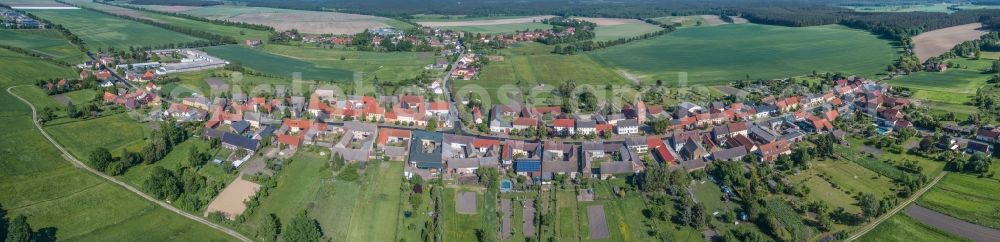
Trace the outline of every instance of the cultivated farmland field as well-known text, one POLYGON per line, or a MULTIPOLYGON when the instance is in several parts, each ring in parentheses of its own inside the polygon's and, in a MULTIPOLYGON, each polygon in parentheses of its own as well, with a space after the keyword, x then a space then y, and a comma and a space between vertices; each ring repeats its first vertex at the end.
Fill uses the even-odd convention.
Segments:
POLYGON ((429 27, 442 27, 465 26, 484 26, 493 25, 516 24, 523 24, 539 22, 542 20, 554 17, 553 15, 544 15, 540 16, 516 17, 495 17, 473 18, 449 19, 440 20, 439 18, 432 21, 422 21, 418 20, 418 24, 429 27))
POLYGON ((594 39, 596 41, 602 41, 613 40, 623 38, 627 38, 641 35, 643 34, 655 32, 661 30, 661 28, 657 26, 643 22, 631 22, 627 23, 606 25, 600 25, 594 30, 596 35, 594 39))
POLYGON ((959 237, 940 230, 936 228, 921 223, 902 213, 899 213, 882 223, 874 229, 869 232, 864 236, 858 239, 858 241, 898 242, 931 241, 939 242, 950 241, 968 241, 959 237))
POLYGON ((912 38, 914 45, 914 52, 919 58, 921 62, 949 51, 956 45, 963 42, 978 39, 979 37, 988 33, 986 30, 982 30, 983 26, 981 23, 968 24, 933 30, 922 33, 912 38))
POLYGON ((248 68, 273 75, 291 78, 293 72, 300 72, 302 76, 303 80, 331 80, 344 81, 351 80, 353 73, 347 69, 324 67, 308 62, 265 52, 258 49, 253 49, 237 45, 220 46, 210 47, 203 49, 208 53, 214 56, 228 60, 233 63, 238 63, 248 68))
MULTIPOLYGON (((169 24, 174 26, 193 29, 231 37, 237 41, 241 41, 245 39, 267 40, 270 36, 269 31, 254 30, 232 26, 220 25, 177 17, 147 11, 143 11, 126 8, 105 4, 95 3, 91 1, 83 0, 73 0, 66 2, 81 6, 96 9, 103 12, 107 12, 139 18, 151 20, 156 22, 169 24)), ((142 5, 136 5, 140 7, 145 7, 142 5)))
POLYGON ((950 62, 962 64, 962 68, 952 68, 944 72, 916 72, 908 75, 895 78, 888 83, 896 86, 905 87, 913 90, 913 98, 924 101, 930 109, 942 112, 953 112, 967 115, 977 112, 974 107, 965 105, 975 94, 977 89, 984 84, 992 76, 981 71, 993 62, 989 60, 956 59, 950 62))
MULTIPOLYGON (((69 162, 60 157, 58 151, 32 126, 30 108, 6 92, 7 87, 18 85, 31 85, 35 79, 66 77, 75 75, 72 70, 0 49, 0 65, 11 67, 0 73, 0 112, 0 132, 5 133, 0 142, 0 174, 0 200, 9 216, 21 214, 28 216, 28 221, 34 229, 54 231, 57 240, 74 241, 162 241, 171 240, 194 241, 227 241, 233 239, 206 226, 194 222, 152 204, 116 185, 112 184, 72 166, 69 162)), ((33 87, 24 86, 13 89, 20 95, 22 90, 38 90, 33 87)))
POLYGON ((329 34, 349 34, 358 33, 370 28, 390 27, 407 28, 412 26, 401 22, 382 17, 354 14, 320 11, 311 11, 255 7, 249 7, 229 5, 218 5, 199 8, 179 12, 186 14, 213 19, 217 19, 266 25, 273 27, 279 31, 296 29, 302 33, 329 34))
POLYGON ((939 12, 950 13, 954 11, 948 8, 956 4, 950 3, 925 3, 921 4, 883 4, 863 6, 842 6, 860 12, 939 12))
POLYGON ((434 62, 433 54, 427 53, 403 52, 374 52, 339 49, 329 49, 275 45, 267 45, 262 49, 269 53, 315 64, 318 67, 342 69, 360 73, 363 80, 370 80, 377 77, 381 80, 394 81, 417 77, 426 65, 434 62))
POLYGON ((58 60, 73 63, 79 62, 85 60, 86 56, 81 52, 79 48, 68 41, 56 30, 52 29, 25 29, 21 30, 11 29, 4 29, 0 31, 0 39, 3 39, 2 45, 8 45, 31 50, 35 52, 52 58, 58 60))
POLYGON ((109 47, 124 48, 131 46, 161 46, 196 41, 201 39, 157 27, 115 17, 91 10, 79 9, 77 10, 29 10, 28 12, 44 19, 51 21, 56 24, 61 24, 83 40, 89 49, 108 49, 109 47))
POLYGON ((946 214, 959 219, 1000 230, 1000 198, 994 195, 1000 193, 1000 181, 988 178, 978 178, 970 175, 954 173, 949 173, 945 178, 917 201, 922 206, 946 214))
POLYGON ((550 29, 554 26, 540 23, 513 23, 509 24, 481 25, 459 26, 450 26, 440 27, 441 29, 470 32, 475 33, 513 33, 517 31, 544 29, 550 29))
POLYGON ((748 75, 753 79, 768 79, 795 76, 812 72, 836 71, 869 76, 879 73, 897 56, 897 49, 893 48, 888 41, 881 40, 868 33, 839 26, 823 26, 795 28, 750 24, 729 24, 717 26, 680 29, 672 33, 653 39, 635 42, 589 53, 600 63, 627 70, 647 82, 660 79, 670 84, 676 84, 679 72, 686 72, 690 84, 717 84, 744 78, 748 75))

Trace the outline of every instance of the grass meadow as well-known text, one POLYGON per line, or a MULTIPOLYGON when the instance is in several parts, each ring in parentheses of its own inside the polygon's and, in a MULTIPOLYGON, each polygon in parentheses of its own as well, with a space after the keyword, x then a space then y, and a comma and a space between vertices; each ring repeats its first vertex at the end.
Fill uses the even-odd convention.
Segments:
MULTIPOLYGON (((30 109, 19 100, 5 92, 7 87, 18 85, 31 85, 35 79, 63 77, 70 77, 76 74, 68 68, 57 66, 4 50, 0 50, 0 64, 10 67, 16 67, 0 73, 0 106, 0 131, 6 135, 0 141, 0 161, 0 195, 0 202, 10 215, 21 214, 28 216, 28 221, 34 229, 54 229, 57 240, 74 241, 134 241, 145 240, 158 241, 169 240, 192 241, 225 241, 233 239, 208 227, 189 220, 150 203, 120 187, 72 166, 69 162, 60 157, 59 152, 32 126, 30 109)), ((24 90, 38 89, 30 87, 20 87, 14 89, 20 96, 24 90)))
POLYGON ((931 226, 921 223, 903 213, 900 213, 890 218, 857 240, 858 241, 898 242, 931 241, 939 242, 952 241, 969 241, 960 237, 948 233, 931 226))
POLYGON ((937 113, 954 112, 957 117, 961 118, 978 112, 976 108, 965 104, 975 95, 977 89, 990 79, 992 74, 984 73, 985 69, 989 68, 993 60, 985 59, 976 60, 970 59, 956 59, 949 62, 962 66, 959 68, 951 68, 943 72, 916 72, 909 75, 898 77, 888 82, 896 86, 905 87, 913 90, 913 98, 926 102, 928 108, 937 113))
POLYGON ((333 80, 342 81, 351 80, 353 73, 349 70, 338 68, 334 68, 319 66, 313 63, 284 56, 272 54, 261 50, 249 48, 237 45, 227 45, 204 48, 204 50, 214 56, 229 60, 234 63, 240 63, 245 67, 253 69, 267 74, 290 78, 293 73, 297 72, 301 73, 303 80, 333 80))
POLYGON ((148 127, 128 116, 128 114, 123 113, 109 116, 83 120, 76 120, 54 124, 45 125, 45 128, 53 137, 76 157, 84 158, 88 157, 91 152, 101 147, 106 148, 116 154, 120 153, 121 149, 127 147, 132 148, 131 151, 138 151, 132 147, 144 143, 147 135, 151 132, 148 127))
POLYGON ((441 230, 445 241, 476 241, 476 230, 483 227, 485 212, 493 213, 496 211, 486 211, 485 207, 491 207, 495 208, 497 206, 486 206, 484 199, 483 192, 479 191, 470 191, 476 193, 476 214, 467 215, 457 213, 456 209, 457 205, 457 193, 468 191, 460 188, 445 188, 442 197, 444 202, 441 213, 443 223, 441 230))
POLYGON ((751 24, 732 24, 708 27, 684 28, 660 37, 595 51, 588 54, 602 64, 628 71, 644 81, 662 80, 671 85, 678 83, 678 73, 686 72, 689 84, 720 84, 748 77, 755 79, 770 79, 801 75, 814 71, 825 72, 841 72, 869 76, 879 73, 898 56, 898 49, 892 47, 889 42, 866 32, 834 25, 796 28, 751 24))
MULTIPOLYGON (((934 187, 920 198, 917 202, 922 206, 946 214, 956 218, 1000 230, 1000 199, 996 196, 1000 191, 1000 182, 995 178, 978 178, 971 175, 955 173, 950 173, 934 187)), ((994 166, 993 171, 1000 170, 994 166)))
POLYGON ((270 195, 263 199, 261 204, 240 228, 243 232, 253 234, 263 217, 274 212, 282 221, 290 221, 292 217, 302 209, 308 210, 310 216, 318 221, 326 238, 353 238, 348 241, 395 241, 398 222, 401 179, 403 164, 399 162, 370 162, 366 172, 358 181, 350 182, 335 179, 326 165, 328 158, 305 150, 299 150, 291 163, 285 166, 278 176, 278 186, 270 191, 270 195))
POLYGON ((4 40, 2 44, 31 50, 37 53, 54 58, 52 59, 73 63, 82 61, 86 59, 84 53, 80 51, 78 47, 72 44, 63 37, 57 30, 51 29, 2 29, 0 32, 0 39, 4 40))
POLYGON ((124 48, 131 46, 157 46, 196 41, 201 39, 138 22, 123 19, 91 10, 81 9, 75 10, 29 10, 28 12, 41 18, 63 26, 82 39, 90 49, 108 49, 109 47, 124 48))

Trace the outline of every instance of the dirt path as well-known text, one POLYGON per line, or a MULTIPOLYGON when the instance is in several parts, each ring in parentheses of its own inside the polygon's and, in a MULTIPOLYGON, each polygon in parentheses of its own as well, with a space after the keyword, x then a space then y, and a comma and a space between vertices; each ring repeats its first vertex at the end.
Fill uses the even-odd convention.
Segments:
POLYGON ((235 231, 226 227, 216 224, 198 216, 186 212, 176 208, 166 202, 158 200, 123 182, 113 177, 93 169, 74 157, 63 147, 54 140, 42 127, 37 121, 37 112, 35 106, 25 99, 12 92, 12 89, 18 86, 13 86, 6 89, 8 93, 17 98, 29 106, 32 112, 32 122, 42 135, 56 148, 61 152, 63 157, 71 162, 75 166, 81 168, 102 178, 112 183, 116 184, 145 199, 158 205, 163 208, 195 221, 203 224, 227 234, 242 241, 251 242, 250 239, 235 231))
POLYGON ((639 84, 641 83, 641 79, 637 76, 628 72, 627 71, 622 69, 618 69, 617 72, 623 77, 635 83, 633 84, 639 84))
POLYGON ((846 239, 844 241, 848 242, 856 240, 875 228, 882 222, 886 220, 905 208, 912 203, 926 192, 942 179, 948 172, 943 170, 939 175, 934 178, 930 183, 919 190, 908 198, 886 213, 880 216, 868 224, 860 228, 852 234, 846 239))
POLYGON ((963 42, 976 39, 989 32, 981 29, 984 26, 980 23, 967 24, 939 29, 925 32, 913 37, 914 48, 914 52, 922 62, 932 57, 938 56, 950 50, 956 45, 963 42))
POLYGON ((912 205, 904 212, 911 217, 923 223, 951 233, 958 236, 970 239, 974 241, 1000 241, 1000 230, 990 228, 960 220, 945 214, 940 213, 917 205, 912 205))

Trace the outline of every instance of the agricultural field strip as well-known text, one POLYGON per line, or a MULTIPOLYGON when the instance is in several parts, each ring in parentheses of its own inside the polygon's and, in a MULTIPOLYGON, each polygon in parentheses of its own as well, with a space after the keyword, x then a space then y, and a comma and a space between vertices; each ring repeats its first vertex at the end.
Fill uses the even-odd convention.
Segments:
POLYGON ((168 210, 218 230, 245 242, 251 242, 250 239, 235 231, 226 227, 214 223, 195 215, 190 214, 174 207, 167 203, 156 199, 125 183, 113 177, 107 175, 88 166, 69 153, 69 151, 55 141, 42 127, 38 122, 37 112, 34 106, 27 100, 15 94, 12 89, 17 86, 13 86, 6 89, 9 94, 19 99, 30 107, 32 112, 32 121, 34 125, 45 138, 55 147, 61 152, 63 157, 70 161, 73 165, 84 169, 104 179, 120 186, 143 198, 160 206, 168 210))
POLYGON ((938 175, 932 181, 903 201, 893 208, 869 223, 863 226, 848 237, 845 241, 848 242, 856 240, 879 225, 881 223, 905 208, 916 200, 936 184, 949 172, 943 171, 938 175))
POLYGON ((540 16, 536 16, 516 18, 497 19, 477 20, 444 21, 421 21, 417 23, 423 26, 430 27, 438 27, 461 26, 476 26, 491 25, 510 24, 531 23, 538 22, 545 19, 557 17, 553 15, 542 15, 540 16))

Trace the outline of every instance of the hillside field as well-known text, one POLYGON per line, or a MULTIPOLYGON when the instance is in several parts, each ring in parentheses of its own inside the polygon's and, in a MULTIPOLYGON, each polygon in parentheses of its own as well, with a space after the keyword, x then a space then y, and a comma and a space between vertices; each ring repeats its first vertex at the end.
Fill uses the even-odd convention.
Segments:
MULTIPOLYGON (((196 8, 179 12, 186 14, 213 19, 217 19, 266 25, 273 27, 279 31, 295 29, 303 33, 328 34, 351 34, 361 32, 369 28, 392 27, 403 29, 414 27, 410 24, 389 18, 365 15, 323 11, 312 11, 258 7, 251 7, 231 5, 217 5, 213 6, 196 8)), ((147 7, 145 4, 136 6, 147 7)))
POLYGON ((600 25, 594 30, 596 35, 593 41, 605 41, 632 37, 661 30, 661 28, 657 26, 643 22, 628 23, 609 25, 600 25))
POLYGON ((29 10, 28 12, 42 18, 63 26, 82 39, 86 44, 88 48, 95 50, 99 48, 106 49, 110 47, 125 48, 132 46, 158 46, 196 41, 201 39, 194 37, 145 24, 115 17, 91 10, 79 9, 77 10, 29 10))
MULTIPOLYGON (((31 122, 31 114, 28 106, 6 92, 7 86, 30 85, 36 79, 74 76, 74 72, 67 68, 57 66, 4 50, 0 50, 0 64, 10 67, 16 67, 0 73, 0 121, 5 124, 0 129, 6 136, 0 140, 0 161, 0 195, 0 201, 9 216, 20 214, 28 215, 28 221, 35 230, 44 229, 53 233, 58 240, 75 241, 129 241, 148 240, 155 241, 170 240, 227 241, 232 239, 224 234, 170 212, 144 200, 124 189, 74 167, 67 161, 61 158, 58 151, 37 131, 31 122)), ((13 88, 20 96, 22 91, 35 88, 30 86, 13 88)))
POLYGON ((660 37, 596 51, 588 54, 603 64, 627 70, 645 81, 663 80, 672 85, 677 84, 678 72, 686 72, 690 84, 718 84, 744 78, 748 75, 753 79, 765 79, 780 78, 810 73, 815 70, 820 72, 831 71, 870 76, 881 72, 897 55, 898 49, 893 48, 888 41, 879 39, 868 33, 839 26, 826 26, 794 28, 752 24, 729 24, 720 26, 684 28, 660 37))
POLYGON ((991 66, 993 60, 983 59, 978 60, 968 59, 953 59, 948 62, 961 65, 960 68, 952 68, 942 72, 917 72, 895 78, 887 82, 893 85, 908 88, 913 91, 913 98, 924 102, 928 108, 937 113, 953 112, 961 118, 970 114, 977 112, 976 108, 965 104, 976 94, 976 90, 991 78, 991 74, 982 72, 991 66))
POLYGON ((72 44, 63 37, 57 30, 49 29, 4 29, 0 31, 0 39, 3 39, 2 45, 8 45, 25 49, 29 49, 57 60, 73 63, 82 61, 86 59, 84 53, 80 51, 78 47, 72 44))

